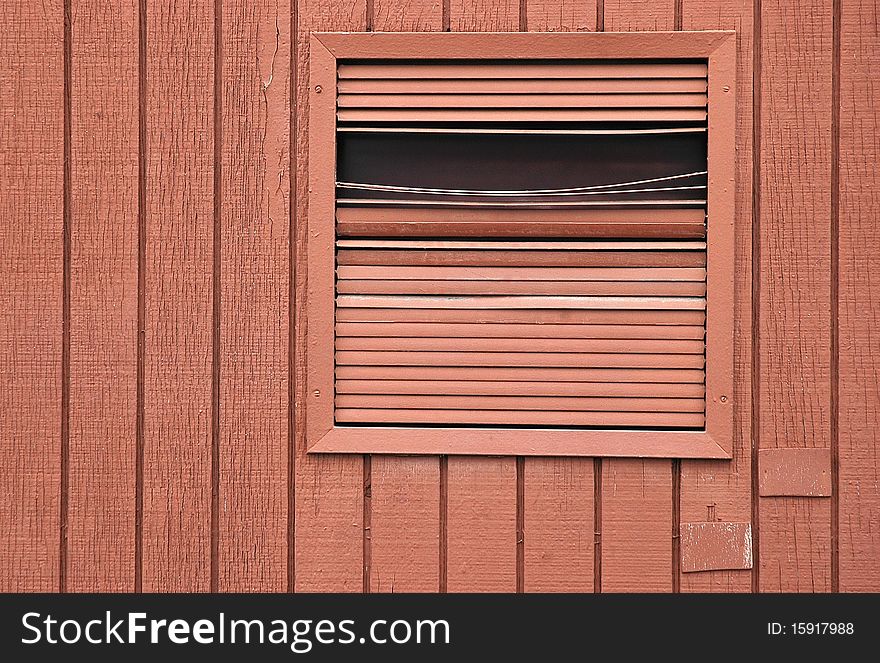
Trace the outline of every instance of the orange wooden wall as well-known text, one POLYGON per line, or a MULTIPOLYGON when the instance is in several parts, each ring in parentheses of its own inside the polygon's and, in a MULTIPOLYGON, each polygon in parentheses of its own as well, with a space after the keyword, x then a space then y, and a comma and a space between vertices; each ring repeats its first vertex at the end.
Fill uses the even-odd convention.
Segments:
POLYGON ((874 79, 880 66, 880 9, 874 0, 203 0, 188 1, 10 0, 0 14, 0 413, 0 590, 85 591, 880 591, 880 439, 880 126, 874 79), (308 41, 309 31, 600 31, 736 29, 739 41, 735 453, 732 461, 607 459, 309 456, 303 450, 305 264, 295 250, 306 236, 308 41), (760 451, 776 448, 827 448, 832 458, 832 497, 757 497, 760 451), (707 522, 752 523, 753 569, 682 572, 679 526, 707 522))

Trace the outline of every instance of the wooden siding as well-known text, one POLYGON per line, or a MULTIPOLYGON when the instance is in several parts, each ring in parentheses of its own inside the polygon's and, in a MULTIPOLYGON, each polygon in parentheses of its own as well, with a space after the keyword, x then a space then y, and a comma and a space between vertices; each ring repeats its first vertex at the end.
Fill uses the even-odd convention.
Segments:
MULTIPOLYGON (((178 8, 156 1, 50 0, 35 11, 26 0, 12 0, 1 17, 0 124, 0 465, 0 591, 880 591, 880 487, 876 447, 880 404, 876 340, 880 333, 878 121, 872 74, 880 64, 877 3, 767 0, 596 1, 544 0, 280 0, 201 0, 178 8), (312 31, 604 31, 736 29, 738 49, 734 434, 733 460, 545 458, 307 454, 305 437, 306 263, 308 161, 309 35, 312 31), (830 491, 803 480, 760 494, 762 461, 825 455, 830 459, 830 491)), ((340 321, 370 338, 369 320, 340 321)), ((433 294, 376 290, 373 295, 433 294)), ((430 275, 412 286, 431 288, 430 275)))

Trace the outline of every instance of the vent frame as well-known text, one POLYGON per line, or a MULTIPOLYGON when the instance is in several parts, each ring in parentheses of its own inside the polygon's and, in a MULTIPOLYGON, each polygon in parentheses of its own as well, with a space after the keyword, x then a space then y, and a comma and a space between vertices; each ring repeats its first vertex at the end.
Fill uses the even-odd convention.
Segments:
POLYGON ((307 241, 304 254, 307 272, 307 346, 306 439, 308 452, 348 453, 597 456, 699 458, 732 458, 734 391, 733 335, 734 321, 734 179, 736 59, 734 31, 709 31, 705 32, 561 34, 349 33, 312 33, 310 46, 308 200, 307 241), (340 425, 334 422, 335 259, 337 60, 553 60, 706 59, 708 63, 708 151, 707 226, 706 417, 705 430, 637 430, 399 425, 340 425))

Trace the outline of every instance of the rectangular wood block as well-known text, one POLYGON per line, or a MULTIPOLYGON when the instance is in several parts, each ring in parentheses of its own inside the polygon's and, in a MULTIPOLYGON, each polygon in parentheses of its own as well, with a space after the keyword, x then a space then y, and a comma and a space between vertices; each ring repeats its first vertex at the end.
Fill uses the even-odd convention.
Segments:
POLYGON ((746 522, 704 522, 702 523, 682 523, 680 528, 681 542, 681 569, 683 573, 703 571, 751 569, 753 561, 751 524, 746 522))
POLYGON ((831 497, 831 457, 829 448, 779 448, 760 450, 758 455, 760 480, 759 485, 759 493, 761 497, 782 496, 831 497))

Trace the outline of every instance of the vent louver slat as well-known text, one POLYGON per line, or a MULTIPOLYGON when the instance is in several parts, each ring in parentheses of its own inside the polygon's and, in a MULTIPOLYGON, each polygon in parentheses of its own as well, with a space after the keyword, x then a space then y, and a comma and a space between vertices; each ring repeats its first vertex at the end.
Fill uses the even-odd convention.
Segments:
POLYGON ((704 63, 656 63, 650 62, 604 63, 522 63, 512 64, 494 63, 464 64, 460 63, 376 64, 343 63, 338 66, 338 76, 341 81, 348 79, 484 79, 479 82, 509 79, 554 79, 663 79, 667 78, 700 80, 704 89, 709 67, 704 63))
POLYGON ((660 238, 705 239, 705 214, 702 201, 693 202, 694 209, 680 209, 681 201, 666 201, 672 209, 658 208, 653 201, 634 201, 630 203, 647 209, 535 209, 536 203, 532 203, 528 209, 514 208, 512 203, 495 209, 445 208, 458 202, 422 201, 436 207, 425 209, 400 208, 408 201, 400 201, 397 206, 383 206, 373 201, 357 203, 345 199, 337 210, 337 232, 339 236, 434 237, 503 237, 660 238))
POLYGON ((444 424, 448 425, 471 424, 546 426, 584 426, 610 428, 653 427, 691 428, 704 426, 705 419, 703 413, 627 412, 595 412, 487 410, 474 409, 462 410, 424 410, 364 409, 336 408, 337 421, 349 423, 422 424, 444 424))
POLYGON ((363 94, 367 95, 384 94, 457 94, 467 93, 484 94, 595 94, 702 93, 706 92, 706 78, 671 77, 667 78, 562 78, 554 79, 523 77, 505 80, 429 78, 422 79, 342 78, 338 85, 339 95, 363 94))
POLYGON ((704 383, 704 370, 670 369, 600 369, 586 367, 573 368, 534 368, 500 367, 491 369, 451 367, 440 367, 368 366, 358 365, 354 366, 336 366, 336 379, 436 381, 449 380, 462 382, 477 381, 523 382, 532 380, 540 383, 559 382, 637 383, 644 382, 671 383, 704 383))

